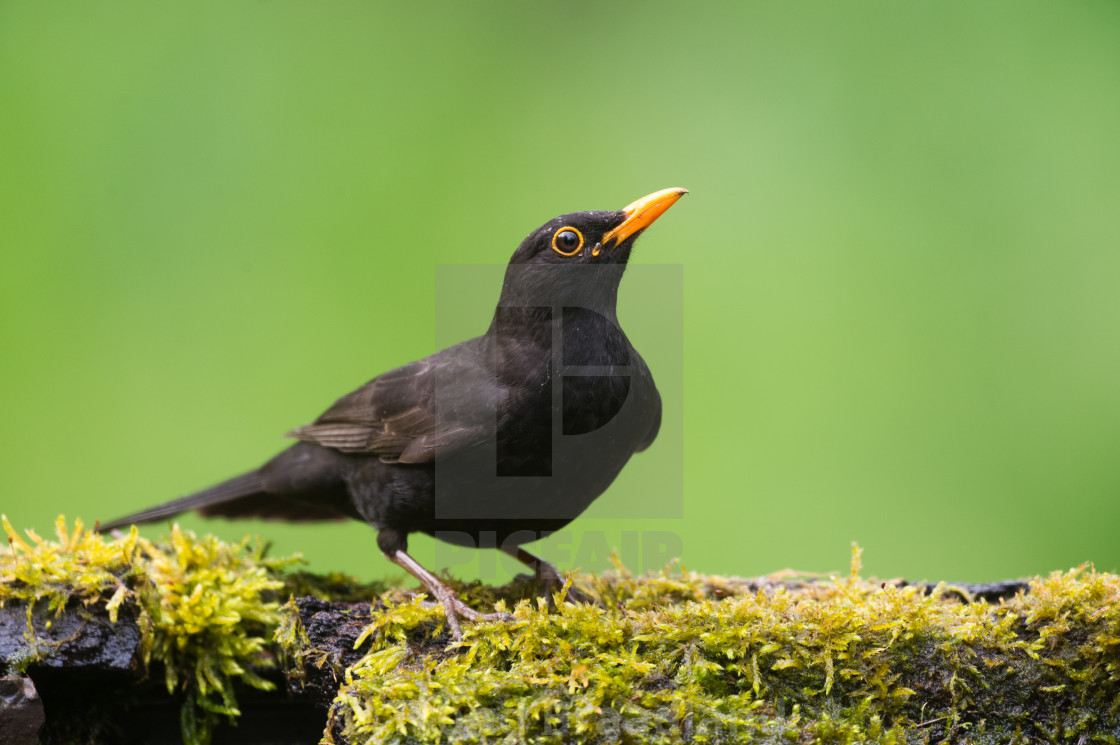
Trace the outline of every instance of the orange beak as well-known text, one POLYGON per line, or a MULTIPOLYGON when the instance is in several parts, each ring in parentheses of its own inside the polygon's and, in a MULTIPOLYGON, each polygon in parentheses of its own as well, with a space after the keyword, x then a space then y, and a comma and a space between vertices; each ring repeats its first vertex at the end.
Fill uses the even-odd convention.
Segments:
POLYGON ((602 238, 601 242, 604 247, 611 247, 619 244, 647 227, 651 224, 674 204, 682 196, 689 192, 685 188, 668 188, 653 193, 639 199, 629 205, 621 211, 627 216, 622 223, 605 234, 602 238))

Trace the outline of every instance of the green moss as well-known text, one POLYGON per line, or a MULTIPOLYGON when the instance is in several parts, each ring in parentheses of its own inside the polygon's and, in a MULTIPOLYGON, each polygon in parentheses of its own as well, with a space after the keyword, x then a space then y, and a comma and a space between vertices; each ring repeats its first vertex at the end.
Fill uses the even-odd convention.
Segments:
POLYGON ((266 690, 274 685, 253 672, 253 666, 273 666, 269 642, 272 630, 282 618, 273 597, 285 584, 274 576, 292 560, 264 560, 259 542, 251 547, 249 539, 230 545, 210 536, 199 538, 175 526, 169 539, 157 543, 139 537, 135 527, 123 538, 111 539, 85 531, 79 519, 71 533, 61 516, 56 524, 57 541, 45 540, 29 530, 25 542, 4 518, 3 523, 11 549, 0 558, 0 606, 16 601, 26 605, 28 621, 27 639, 36 656, 50 653, 35 637, 31 614, 40 602, 56 616, 74 602, 89 606, 103 603, 114 623, 122 603, 136 604, 143 636, 141 657, 146 666, 151 659, 161 663, 169 693, 182 692, 185 697, 182 713, 184 740, 189 743, 205 743, 219 714, 234 718, 238 713, 233 685, 235 681, 266 690))
POLYGON ((522 601, 513 608, 516 623, 468 626, 456 655, 433 654, 428 641, 446 641, 439 611, 391 596, 368 628, 370 652, 348 670, 333 713, 335 730, 355 742, 536 742, 540 743, 807 742, 836 743, 1091 741, 1114 742, 1120 733, 1120 578, 1083 568, 1033 581, 1032 592, 997 605, 960 603, 956 594, 860 580, 857 555, 851 577, 754 592, 742 581, 683 572, 634 577, 623 571, 585 581, 610 610, 522 601))
POLYGON ((139 611, 152 659, 163 663, 169 689, 186 692, 184 727, 189 742, 204 742, 218 715, 236 716, 233 681, 268 687, 253 671, 283 652, 289 675, 336 663, 341 685, 326 736, 361 743, 672 743, 684 741, 711 743, 1117 742, 1120 728, 1120 577, 1084 567, 1031 581, 1031 592, 996 604, 961 602, 961 593, 861 580, 857 551, 849 576, 822 580, 781 577, 750 581, 672 569, 642 577, 618 570, 578 580, 604 607, 548 603, 522 581, 501 588, 459 584, 460 593, 476 607, 510 609, 516 622, 466 625, 462 642, 452 643, 441 611, 410 591, 357 584, 346 577, 283 573, 292 560, 267 561, 258 543, 227 544, 174 529, 168 540, 152 543, 133 533, 108 540, 59 521, 57 541, 23 540, 5 523, 12 549, 0 559, 0 602, 41 607, 57 614, 76 603, 116 610, 129 603, 139 611), (294 601, 279 609, 276 600, 291 591, 350 600, 380 591, 380 600, 356 645, 364 655, 348 668, 309 640, 294 601))
POLYGON ((239 714, 233 688, 235 680, 259 689, 270 690, 274 685, 253 672, 253 666, 272 666, 269 642, 271 631, 279 623, 278 603, 269 599, 284 583, 270 575, 287 563, 264 561, 259 543, 251 550, 249 538, 235 544, 226 544, 211 536, 197 537, 174 526, 168 542, 157 544, 140 539, 146 581, 138 585, 141 605, 152 625, 151 656, 163 664, 169 693, 181 686, 188 694, 183 710, 184 736, 189 741, 206 741, 217 714, 233 718, 239 714))
POLYGON ((75 600, 87 605, 101 601, 106 593, 112 595, 106 605, 115 622, 117 609, 130 592, 126 582, 135 567, 138 536, 135 528, 124 538, 108 541, 85 530, 79 518, 72 533, 68 531, 64 518, 60 516, 56 522, 57 542, 44 540, 31 530, 25 531, 31 543, 26 542, 14 530, 4 515, 0 517, 11 551, 0 558, 0 607, 15 600, 27 603, 29 618, 33 605, 44 600, 50 613, 61 614, 68 603, 75 600))

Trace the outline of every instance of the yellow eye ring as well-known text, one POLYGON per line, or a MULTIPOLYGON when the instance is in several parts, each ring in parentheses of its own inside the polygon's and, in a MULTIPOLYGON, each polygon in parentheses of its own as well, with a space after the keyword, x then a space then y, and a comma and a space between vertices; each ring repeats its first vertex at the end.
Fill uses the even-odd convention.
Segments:
POLYGON ((575 255, 581 250, 584 245, 584 238, 581 232, 577 229, 573 227, 565 227, 557 230, 552 239, 552 249, 561 256, 570 257, 575 255), (565 233, 574 233, 578 238, 578 243, 575 248, 568 251, 562 250, 557 243, 557 239, 565 233))

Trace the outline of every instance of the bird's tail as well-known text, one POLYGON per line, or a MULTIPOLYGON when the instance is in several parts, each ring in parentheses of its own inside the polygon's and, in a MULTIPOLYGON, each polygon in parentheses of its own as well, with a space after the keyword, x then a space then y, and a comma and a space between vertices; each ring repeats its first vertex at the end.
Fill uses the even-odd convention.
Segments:
POLYGON ((207 489, 143 510, 97 526, 97 532, 105 532, 135 524, 148 523, 171 517, 190 510, 211 507, 258 494, 264 490, 264 483, 259 471, 253 471, 230 479, 207 489))

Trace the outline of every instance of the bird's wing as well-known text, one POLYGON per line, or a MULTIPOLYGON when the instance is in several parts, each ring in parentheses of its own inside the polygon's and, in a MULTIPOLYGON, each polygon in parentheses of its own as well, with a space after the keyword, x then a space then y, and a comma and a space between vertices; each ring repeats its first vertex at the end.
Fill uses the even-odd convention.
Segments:
POLYGON ((347 453, 377 454, 384 462, 421 463, 433 461, 437 452, 450 452, 483 441, 494 427, 494 400, 494 379, 483 362, 480 341, 475 339, 383 374, 337 401, 313 423, 291 431, 287 435, 347 453))

